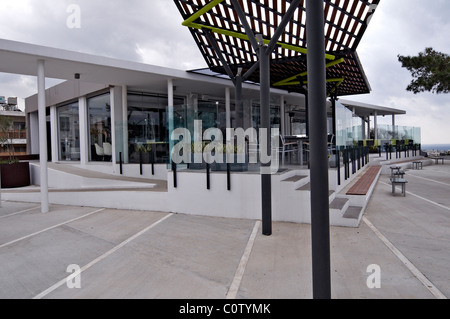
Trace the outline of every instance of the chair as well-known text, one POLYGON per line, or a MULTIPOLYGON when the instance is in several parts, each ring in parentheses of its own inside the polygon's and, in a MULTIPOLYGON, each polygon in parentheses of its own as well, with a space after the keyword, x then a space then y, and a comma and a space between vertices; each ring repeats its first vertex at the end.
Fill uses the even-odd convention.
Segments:
POLYGON ((103 147, 102 147, 96 143, 95 144, 96 154, 98 157, 102 157, 103 158, 105 154, 104 151, 103 147))
POLYGON ((111 160, 112 158, 112 145, 109 143, 103 143, 104 156, 103 160, 105 160, 105 157, 107 160, 111 160))
POLYGON ((335 135, 329 135, 328 138, 328 153, 329 155, 333 155, 336 151, 335 140, 335 135))
POLYGON ((105 157, 106 156, 112 156, 112 145, 109 143, 103 143, 103 148, 105 157))
POLYGON ((277 152, 282 154, 282 164, 284 167, 285 163, 285 154, 288 153, 292 153, 297 152, 299 151, 298 144, 297 142, 286 142, 284 136, 281 136, 280 134, 280 145, 277 152))

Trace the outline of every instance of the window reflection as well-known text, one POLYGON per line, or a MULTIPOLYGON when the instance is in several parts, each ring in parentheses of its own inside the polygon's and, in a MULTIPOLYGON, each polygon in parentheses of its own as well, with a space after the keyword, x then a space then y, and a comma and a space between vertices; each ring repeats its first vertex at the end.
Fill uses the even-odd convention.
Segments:
POLYGON ((111 125, 111 114, 110 93, 90 98, 87 101, 89 118, 90 140, 90 161, 101 161, 110 162, 112 159, 112 148, 111 125))
POLYGON ((64 106, 58 108, 59 143, 60 144, 59 153, 59 160, 64 161, 80 161, 80 142, 79 119, 79 107, 78 103, 73 103, 68 105, 64 106))

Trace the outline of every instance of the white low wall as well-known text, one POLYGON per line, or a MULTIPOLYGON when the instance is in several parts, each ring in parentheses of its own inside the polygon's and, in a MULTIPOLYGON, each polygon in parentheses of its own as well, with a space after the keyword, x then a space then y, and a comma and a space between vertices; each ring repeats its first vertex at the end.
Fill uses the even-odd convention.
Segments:
MULTIPOLYGON (((167 170, 164 165, 160 169, 164 167, 168 186, 167 191, 149 191, 150 185, 115 180, 104 180, 81 177, 49 169, 49 186, 57 191, 50 191, 49 196, 50 203, 55 204, 108 208, 152 211, 220 217, 260 220, 262 211, 261 186, 261 174, 252 172, 231 174, 231 190, 227 191, 227 174, 223 172, 211 172, 210 179, 211 189, 207 189, 206 173, 199 171, 177 171, 177 189, 173 184, 173 172, 167 170), (115 187, 137 187, 142 185, 142 189, 126 190, 114 190, 115 187), (101 187, 112 189, 106 192, 101 187), (79 192, 73 189, 80 188, 79 192)), ((305 183, 309 183, 309 170, 301 170, 272 175, 272 215, 273 221, 277 221, 301 223, 310 223, 310 215, 311 200, 309 191, 299 191, 294 183, 282 182, 287 178, 296 175, 307 176, 305 183)), ((15 190, 3 194, 3 199, 15 201, 27 201, 39 203, 41 199, 39 191, 27 192, 15 190)), ((336 170, 329 170, 330 189, 334 191, 337 186, 336 170)), ((39 184, 39 170, 37 165, 32 166, 33 183, 39 184)), ((123 170, 126 175, 132 174, 136 167, 126 165, 123 170)), ((349 183, 343 180, 342 187, 349 183)))
POLYGON ((261 219, 261 176, 258 174, 247 174, 241 173, 231 174, 231 190, 227 191, 227 174, 219 172, 211 173, 210 177, 211 189, 207 191, 206 173, 191 171, 182 171, 177 173, 177 188, 174 188, 173 181, 173 172, 168 172, 168 196, 172 212, 177 213, 200 215, 250 219, 261 219))

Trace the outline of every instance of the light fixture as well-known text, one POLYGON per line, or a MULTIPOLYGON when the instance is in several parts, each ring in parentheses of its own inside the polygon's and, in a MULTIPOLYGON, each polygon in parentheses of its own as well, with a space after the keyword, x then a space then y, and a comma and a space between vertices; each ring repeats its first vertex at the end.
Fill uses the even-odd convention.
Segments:
POLYGON ((81 76, 80 73, 75 73, 74 78, 78 80, 82 77, 81 76))

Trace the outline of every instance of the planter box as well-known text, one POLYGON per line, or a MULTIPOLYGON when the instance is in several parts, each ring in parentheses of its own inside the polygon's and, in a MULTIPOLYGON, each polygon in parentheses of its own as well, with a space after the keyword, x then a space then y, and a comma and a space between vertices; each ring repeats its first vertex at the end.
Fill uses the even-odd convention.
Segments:
POLYGON ((28 162, 18 162, 20 163, 6 164, 0 164, 1 178, 1 188, 16 188, 30 186, 30 170, 28 162))

